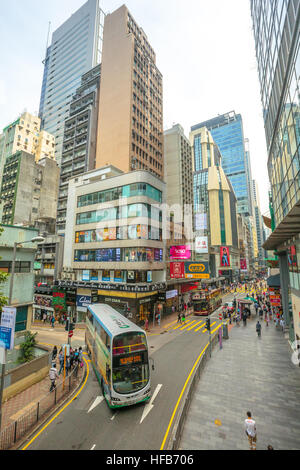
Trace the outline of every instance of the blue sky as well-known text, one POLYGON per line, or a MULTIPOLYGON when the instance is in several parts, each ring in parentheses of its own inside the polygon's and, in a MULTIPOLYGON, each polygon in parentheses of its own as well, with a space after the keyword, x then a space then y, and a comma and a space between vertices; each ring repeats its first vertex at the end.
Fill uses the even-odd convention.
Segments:
MULTIPOLYGON (((258 181, 262 213, 268 212, 268 203, 267 192, 269 185, 267 170, 267 156, 252 28, 249 0, 188 0, 184 2, 177 0, 127 0, 126 4, 136 21, 145 31, 151 44, 157 53, 157 64, 164 77, 164 127, 167 128, 178 122, 184 127, 187 137, 192 125, 233 110, 242 115, 244 124, 245 139, 249 137, 253 177, 258 181)), ((1 4, 0 33, 1 70, 0 79, 0 130, 16 119, 25 109, 33 113, 38 112, 43 70, 42 60, 45 54, 48 26, 50 20, 52 32, 83 4, 85 0, 25 0, 11 0, 1 4)), ((101 6, 105 13, 112 12, 125 2, 115 0, 101 0, 101 6)))

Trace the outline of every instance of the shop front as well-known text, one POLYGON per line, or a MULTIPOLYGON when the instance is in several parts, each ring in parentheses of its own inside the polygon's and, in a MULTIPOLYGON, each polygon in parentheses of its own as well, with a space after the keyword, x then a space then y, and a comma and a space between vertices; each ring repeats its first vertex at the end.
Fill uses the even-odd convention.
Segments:
POLYGON ((88 308, 92 303, 92 293, 91 289, 83 289, 79 288, 77 289, 76 302, 76 323, 84 323, 85 321, 88 308))
POLYGON ((33 314, 33 321, 38 320, 43 321, 44 319, 44 315, 46 315, 45 319, 50 322, 50 318, 54 315, 54 310, 52 304, 52 296, 36 294, 34 295, 33 314))

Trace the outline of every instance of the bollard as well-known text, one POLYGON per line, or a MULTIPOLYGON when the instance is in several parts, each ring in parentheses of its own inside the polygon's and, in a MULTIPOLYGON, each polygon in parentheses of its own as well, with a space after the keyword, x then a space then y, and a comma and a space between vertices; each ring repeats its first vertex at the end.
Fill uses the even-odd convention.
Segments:
POLYGON ((229 339, 228 329, 228 325, 227 324, 223 324, 223 339, 227 340, 228 339, 229 339))

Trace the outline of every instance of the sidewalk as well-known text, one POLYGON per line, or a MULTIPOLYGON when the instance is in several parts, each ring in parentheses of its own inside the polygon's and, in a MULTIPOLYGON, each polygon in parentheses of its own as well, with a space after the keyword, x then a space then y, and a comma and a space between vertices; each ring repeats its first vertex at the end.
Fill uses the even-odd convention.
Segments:
POLYGON ((300 368, 291 362, 292 351, 282 332, 276 329, 273 323, 267 328, 263 323, 261 340, 257 336, 255 329, 257 318, 253 314, 253 319, 247 322, 247 326, 234 327, 230 332, 230 339, 223 342, 223 350, 215 348, 212 358, 208 362, 194 394, 184 428, 179 449, 184 450, 249 450, 248 442, 244 429, 245 412, 250 411, 257 424, 257 450, 266 450, 269 443, 276 450, 300 450, 300 368))

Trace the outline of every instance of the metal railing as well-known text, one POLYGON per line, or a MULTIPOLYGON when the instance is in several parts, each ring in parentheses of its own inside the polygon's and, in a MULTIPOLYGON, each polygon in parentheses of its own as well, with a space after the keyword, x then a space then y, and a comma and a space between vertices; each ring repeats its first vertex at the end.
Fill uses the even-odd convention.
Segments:
MULTIPOLYGON (((0 433, 0 450, 8 450, 13 446, 23 437, 29 432, 34 429, 37 424, 55 407, 58 405, 73 392, 80 383, 84 374, 85 368, 80 368, 77 364, 71 373, 71 374, 59 383, 56 384, 56 388, 43 397, 38 403, 34 405, 15 421, 8 425, 7 424, 0 433)), ((49 381, 49 388, 50 386, 50 379, 49 381)))

